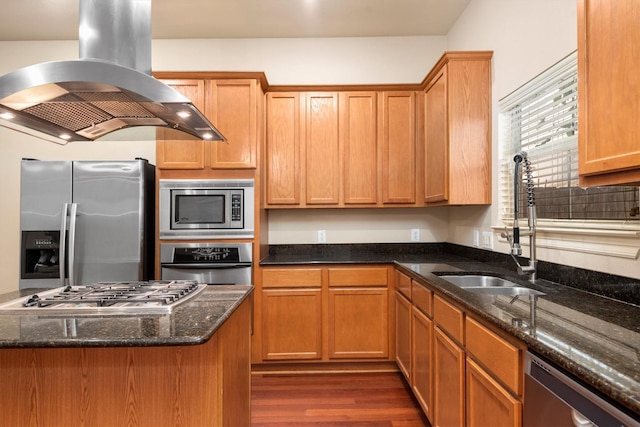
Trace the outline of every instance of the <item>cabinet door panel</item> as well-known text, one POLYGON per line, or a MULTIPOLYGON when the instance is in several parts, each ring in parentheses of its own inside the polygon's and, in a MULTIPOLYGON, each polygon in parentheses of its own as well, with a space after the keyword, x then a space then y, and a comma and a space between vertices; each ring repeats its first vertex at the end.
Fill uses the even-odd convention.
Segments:
POLYGON ((331 288, 329 292, 329 358, 387 358, 389 354, 388 333, 388 289, 347 289, 331 288))
POLYGON ((267 98, 266 177, 266 203, 271 204, 296 205, 300 204, 301 167, 300 163, 301 159, 300 98, 300 94, 296 92, 289 93, 268 93, 267 98))
POLYGON ((378 157, 377 146, 377 98, 375 92, 348 92, 340 94, 340 141, 344 160, 343 181, 344 204, 372 204, 377 202, 377 161, 378 157))
POLYGON ((381 144, 381 158, 382 203, 415 203, 416 199, 415 132, 415 93, 410 91, 400 91, 398 92, 382 92, 381 144))
MULTIPOLYGON (((156 133, 157 140, 156 147, 156 164, 159 169, 203 169, 205 165, 205 142, 201 140, 196 140, 191 136, 171 129, 161 128, 157 128, 156 133)), ((205 84, 204 80, 162 80, 167 84, 190 99, 195 106, 201 111, 205 112, 205 84)))
POLYGON ((338 121, 338 93, 306 93, 305 125, 306 139, 306 161, 305 165, 306 179, 306 204, 322 204, 337 205, 339 201, 339 184, 341 161, 339 154, 338 121))
POLYGON ((228 141, 224 142, 216 141, 210 143, 210 167, 223 169, 238 168, 256 168, 257 135, 257 117, 258 111, 257 84, 256 80, 214 80, 208 82, 208 89, 207 116, 228 141))
POLYGON ((272 360, 320 359, 322 354, 321 349, 321 289, 295 290, 281 290, 272 289, 262 291, 262 308, 263 360, 272 360))
POLYGON ((434 412, 435 418, 434 427, 465 426, 465 355, 463 350, 437 327, 434 327, 434 412))
POLYGON ((396 361, 400 369, 407 381, 411 381, 411 303, 400 293, 396 291, 395 304, 395 317, 396 315, 395 330, 396 334, 395 339, 396 361))
POLYGON ((496 426, 510 426, 517 427, 522 425, 522 404, 504 389, 492 378, 486 373, 471 359, 467 359, 467 427, 473 427, 496 426))
POLYGON ((412 358, 413 363, 411 384, 415 396, 429 419, 433 422, 433 409, 432 374, 433 376, 432 364, 433 330, 433 322, 419 310, 413 306, 412 313, 412 358))
POLYGON ((449 159, 447 97, 447 72, 446 65, 429 86, 425 94, 425 202, 436 202, 448 200, 449 182, 449 159))

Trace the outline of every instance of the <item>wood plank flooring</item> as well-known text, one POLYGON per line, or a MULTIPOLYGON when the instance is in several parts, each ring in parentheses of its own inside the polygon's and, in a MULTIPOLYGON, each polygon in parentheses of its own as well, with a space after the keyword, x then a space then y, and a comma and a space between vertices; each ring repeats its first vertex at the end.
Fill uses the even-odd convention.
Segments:
POLYGON ((291 427, 295 426, 310 427, 353 427, 429 427, 430 425, 409 390, 400 373, 334 373, 328 374, 313 373, 292 375, 280 374, 268 374, 252 375, 252 427, 291 427))

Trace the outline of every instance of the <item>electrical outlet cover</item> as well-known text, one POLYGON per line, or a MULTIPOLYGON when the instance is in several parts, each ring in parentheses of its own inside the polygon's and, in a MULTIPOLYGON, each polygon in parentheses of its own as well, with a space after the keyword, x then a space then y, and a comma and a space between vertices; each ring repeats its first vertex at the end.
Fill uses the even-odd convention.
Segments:
POLYGON ((493 236, 492 232, 484 231, 482 234, 482 244, 483 248, 489 249, 493 249, 493 236))
POLYGON ((480 247, 480 241, 479 230, 473 230, 473 246, 476 247, 480 247))

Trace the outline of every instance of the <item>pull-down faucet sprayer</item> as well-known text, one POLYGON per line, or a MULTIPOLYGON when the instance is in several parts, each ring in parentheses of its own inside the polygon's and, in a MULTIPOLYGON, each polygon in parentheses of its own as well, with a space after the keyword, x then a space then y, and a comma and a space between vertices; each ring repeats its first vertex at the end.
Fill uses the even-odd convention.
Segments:
POLYGON ((514 173, 514 220, 511 235, 506 227, 502 236, 507 238, 511 248, 510 254, 517 265, 519 274, 529 276, 529 281, 533 283, 537 278, 536 239, 536 213, 535 200, 533 190, 533 181, 531 169, 531 165, 526 152, 520 150, 514 157, 515 168, 514 173), (529 229, 521 232, 518 223, 518 209, 519 201, 518 195, 519 185, 521 181, 520 176, 521 165, 524 163, 524 172, 526 179, 527 202, 528 210, 528 225, 529 229), (530 248, 529 264, 525 266, 521 265, 516 256, 520 256, 523 252, 520 243, 520 236, 529 236, 530 248))

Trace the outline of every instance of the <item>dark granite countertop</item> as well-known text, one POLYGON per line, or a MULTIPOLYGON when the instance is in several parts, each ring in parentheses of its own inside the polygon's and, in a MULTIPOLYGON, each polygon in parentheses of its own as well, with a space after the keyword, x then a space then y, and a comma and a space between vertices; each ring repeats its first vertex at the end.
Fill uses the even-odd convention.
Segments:
POLYGON ((529 348, 618 404, 636 417, 640 417, 640 302, 639 297, 640 281, 631 279, 541 262, 538 270, 541 278, 533 285, 517 276, 513 261, 506 255, 448 244, 384 244, 380 245, 311 245, 303 245, 294 251, 294 246, 276 246, 265 259, 261 260, 261 265, 295 265, 311 263, 394 263, 420 283, 427 284, 461 305, 467 311, 525 342, 529 348), (497 274, 545 293, 537 298, 532 316, 529 296, 521 296, 514 300, 508 296, 473 294, 438 277, 434 272, 475 272, 497 274), (366 246, 374 246, 374 251, 368 252, 366 246))
MULTIPOLYGON (((48 316, 0 314, 0 348, 76 347, 153 346, 182 345, 194 345, 201 344, 209 340, 217 330, 242 302, 252 294, 254 288, 250 285, 208 286, 201 294, 173 308, 170 314, 93 315, 58 315, 52 314, 48 316)), ((21 290, 0 295, 0 303, 32 294, 34 290, 21 290)))

